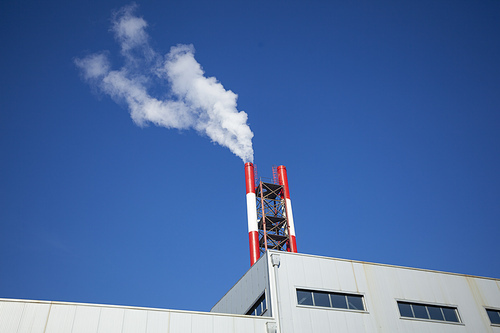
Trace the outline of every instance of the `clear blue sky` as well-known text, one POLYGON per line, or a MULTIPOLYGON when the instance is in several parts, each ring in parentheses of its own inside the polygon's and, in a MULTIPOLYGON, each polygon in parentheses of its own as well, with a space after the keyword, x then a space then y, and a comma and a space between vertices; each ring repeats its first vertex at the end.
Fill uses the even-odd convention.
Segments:
MULTIPOLYGON (((299 252, 500 278, 500 1, 139 1, 135 14, 147 21, 150 47, 160 54, 167 54, 172 46, 191 43, 206 76, 215 77, 228 90, 238 94, 238 111, 246 111, 253 138, 256 164, 260 175, 270 177, 272 164, 287 166, 299 252)), ((126 104, 85 81, 74 61, 105 50, 112 68, 121 69, 125 61, 111 29, 112 13, 128 3, 120 1, 6 1, 0 3, 0 150, 0 297, 114 304, 207 311, 249 268, 249 259, 243 162, 228 150, 191 130, 166 129, 154 125, 140 128, 132 121, 126 104)), ((151 96, 168 96, 168 85, 151 85, 151 96)))

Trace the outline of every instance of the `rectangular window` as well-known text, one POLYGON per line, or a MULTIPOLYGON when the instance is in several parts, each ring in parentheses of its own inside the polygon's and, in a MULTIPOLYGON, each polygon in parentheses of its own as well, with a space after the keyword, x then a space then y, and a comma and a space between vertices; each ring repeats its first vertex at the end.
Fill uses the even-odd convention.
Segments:
POLYGON ((347 301, 349 308, 349 309, 360 310, 364 310, 364 306, 362 296, 356 295, 346 295, 347 301))
POLYGON ((264 292, 261 296, 247 312, 246 315, 262 316, 266 311, 267 309, 267 305, 265 297, 265 293, 264 292))
POLYGON ((487 313, 491 323, 495 325, 500 325, 500 310, 492 309, 486 309, 487 313))
POLYGON ((460 321, 457 308, 453 307, 443 306, 404 302, 399 301, 397 302, 401 317, 423 319, 440 321, 460 323, 460 321))
POLYGON ((340 293, 332 292, 316 291, 300 289, 297 289, 297 300, 299 305, 304 305, 320 307, 355 310, 365 311, 365 308, 362 295, 340 293))

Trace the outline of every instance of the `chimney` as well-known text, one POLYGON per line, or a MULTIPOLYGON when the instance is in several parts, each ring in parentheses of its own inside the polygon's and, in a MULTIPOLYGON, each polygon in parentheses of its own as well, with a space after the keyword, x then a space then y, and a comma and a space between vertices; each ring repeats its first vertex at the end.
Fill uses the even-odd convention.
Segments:
POLYGON ((273 167, 273 182, 267 182, 260 179, 256 188, 255 167, 252 163, 245 163, 247 211, 250 252, 250 261, 252 266, 259 258, 261 253, 265 253, 269 249, 296 253, 297 249, 293 216, 288 183, 286 167, 282 165, 277 167, 273 167))
POLYGON ((248 228, 250 251, 250 261, 252 266, 260 257, 259 242, 258 227, 256 205, 255 183, 254 166, 251 162, 245 164, 246 192, 247 210, 248 228))
POLYGON ((285 206, 286 214, 288 222, 289 236, 290 236, 289 243, 288 251, 291 252, 297 253, 297 249, 295 233, 293 216, 292 211, 292 207, 290 198, 290 194, 288 184, 287 174, 286 167, 282 165, 277 167, 279 180, 279 184, 283 186, 283 194, 285 201, 285 206))

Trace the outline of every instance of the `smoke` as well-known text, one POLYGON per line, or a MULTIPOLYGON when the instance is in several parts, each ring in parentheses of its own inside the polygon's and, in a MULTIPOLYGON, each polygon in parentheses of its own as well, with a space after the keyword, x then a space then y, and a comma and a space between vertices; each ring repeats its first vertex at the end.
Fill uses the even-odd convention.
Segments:
POLYGON ((111 30, 121 48, 121 54, 124 59, 124 66, 118 70, 112 70, 107 52, 95 53, 81 59, 75 59, 75 64, 79 68, 84 79, 119 103, 125 102, 130 112, 131 117, 138 126, 145 126, 150 123, 167 128, 184 129, 195 129, 199 134, 208 136, 214 142, 227 148, 245 162, 253 162, 252 132, 247 124, 247 113, 237 110, 237 95, 229 90, 225 90, 222 84, 214 77, 205 77, 203 69, 194 56, 195 51, 193 45, 178 45, 171 48, 168 54, 161 56, 150 47, 149 36, 146 31, 147 23, 143 18, 134 16, 135 4, 121 8, 113 14, 111 30), (155 85, 159 81, 164 90, 163 97, 153 97, 148 91, 153 86, 157 89, 155 85))

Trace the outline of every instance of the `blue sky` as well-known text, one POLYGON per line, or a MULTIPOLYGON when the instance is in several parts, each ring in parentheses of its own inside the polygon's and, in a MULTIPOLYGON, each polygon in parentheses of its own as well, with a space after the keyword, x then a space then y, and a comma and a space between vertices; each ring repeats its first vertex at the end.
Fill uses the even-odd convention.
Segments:
MULTIPOLYGON (((178 44, 193 45, 195 58, 207 77, 214 77, 227 89, 238 95, 237 112, 247 112, 258 175, 270 178, 272 165, 287 166, 299 252, 500 278, 500 172, 500 1, 428 1, 366 1, 138 1, 134 14, 146 20, 149 47, 162 57, 178 44)), ((1 76, 0 121, 0 268, 0 297, 130 305, 207 311, 249 268, 249 258, 243 161, 230 151, 191 129, 169 129, 152 125, 139 127, 131 119, 127 103, 85 80, 75 61, 103 51, 114 71, 127 65, 112 31, 112 13, 131 3, 119 1, 3 1, 0 5, 1 76)), ((147 91, 156 98, 172 98, 169 82, 150 83, 147 91)))

